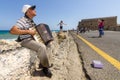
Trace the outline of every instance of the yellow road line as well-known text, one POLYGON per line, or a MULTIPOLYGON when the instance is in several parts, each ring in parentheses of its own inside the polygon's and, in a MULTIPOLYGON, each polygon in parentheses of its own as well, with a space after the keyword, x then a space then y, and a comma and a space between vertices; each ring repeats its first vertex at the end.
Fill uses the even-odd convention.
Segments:
POLYGON ((79 38, 89 46, 94 50, 105 59, 113 65, 119 70, 120 70, 120 62, 115 59, 114 58, 110 56, 106 53, 95 46, 80 36, 78 35, 76 36, 79 38))

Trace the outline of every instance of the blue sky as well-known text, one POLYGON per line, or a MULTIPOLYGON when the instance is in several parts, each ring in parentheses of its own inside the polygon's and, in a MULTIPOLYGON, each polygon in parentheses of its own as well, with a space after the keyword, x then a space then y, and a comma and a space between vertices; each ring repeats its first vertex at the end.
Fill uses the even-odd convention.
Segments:
POLYGON ((58 27, 57 25, 61 19, 62 20, 68 25, 66 27, 65 25, 63 29, 71 29, 76 28, 76 27, 81 19, 91 18, 104 17, 114 16, 118 16, 117 22, 120 23, 120 0, 0 0, 0 30, 7 30, 11 28, 16 22, 16 21, 24 15, 21 11, 22 8, 24 4, 36 5, 37 6, 36 10, 37 12, 37 16, 33 18, 36 23, 37 24, 41 23, 45 23, 49 25, 52 30, 59 29, 59 25, 58 27))

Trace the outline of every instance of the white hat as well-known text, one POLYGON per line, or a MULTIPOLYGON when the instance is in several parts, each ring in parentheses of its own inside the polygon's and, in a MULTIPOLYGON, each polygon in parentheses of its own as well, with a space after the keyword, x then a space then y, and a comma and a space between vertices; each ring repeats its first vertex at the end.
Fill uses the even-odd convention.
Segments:
POLYGON ((22 12, 25 14, 29 8, 31 8, 35 9, 37 7, 35 5, 31 6, 32 5, 24 5, 22 9, 22 12))

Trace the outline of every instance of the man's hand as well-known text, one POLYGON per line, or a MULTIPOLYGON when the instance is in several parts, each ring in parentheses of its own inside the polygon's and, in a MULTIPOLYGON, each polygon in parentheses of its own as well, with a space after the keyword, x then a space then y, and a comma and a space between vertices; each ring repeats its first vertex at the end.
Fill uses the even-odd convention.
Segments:
POLYGON ((35 30, 27 30, 28 32, 27 33, 33 36, 34 35, 36 34, 35 30))

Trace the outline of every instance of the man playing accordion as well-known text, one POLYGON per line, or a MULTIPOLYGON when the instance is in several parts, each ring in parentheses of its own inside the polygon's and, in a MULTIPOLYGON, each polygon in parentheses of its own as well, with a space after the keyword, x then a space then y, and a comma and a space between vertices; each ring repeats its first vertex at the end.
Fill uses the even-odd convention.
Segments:
POLYGON ((19 41, 20 41, 22 46, 28 48, 37 52, 37 55, 40 60, 40 63, 43 67, 43 71, 47 77, 51 77, 52 75, 52 74, 49 68, 50 68, 50 67, 47 55, 46 54, 46 50, 45 46, 41 43, 39 41, 39 43, 33 39, 33 37, 35 34, 36 33, 35 30, 29 30, 29 28, 33 27, 37 26, 36 25, 33 20, 33 16, 34 17, 36 16, 36 12, 35 10, 36 6, 34 5, 35 6, 28 5, 24 5, 22 11, 24 13, 24 17, 20 18, 15 25, 11 28, 10 33, 12 34, 19 35, 18 40, 19 41))

